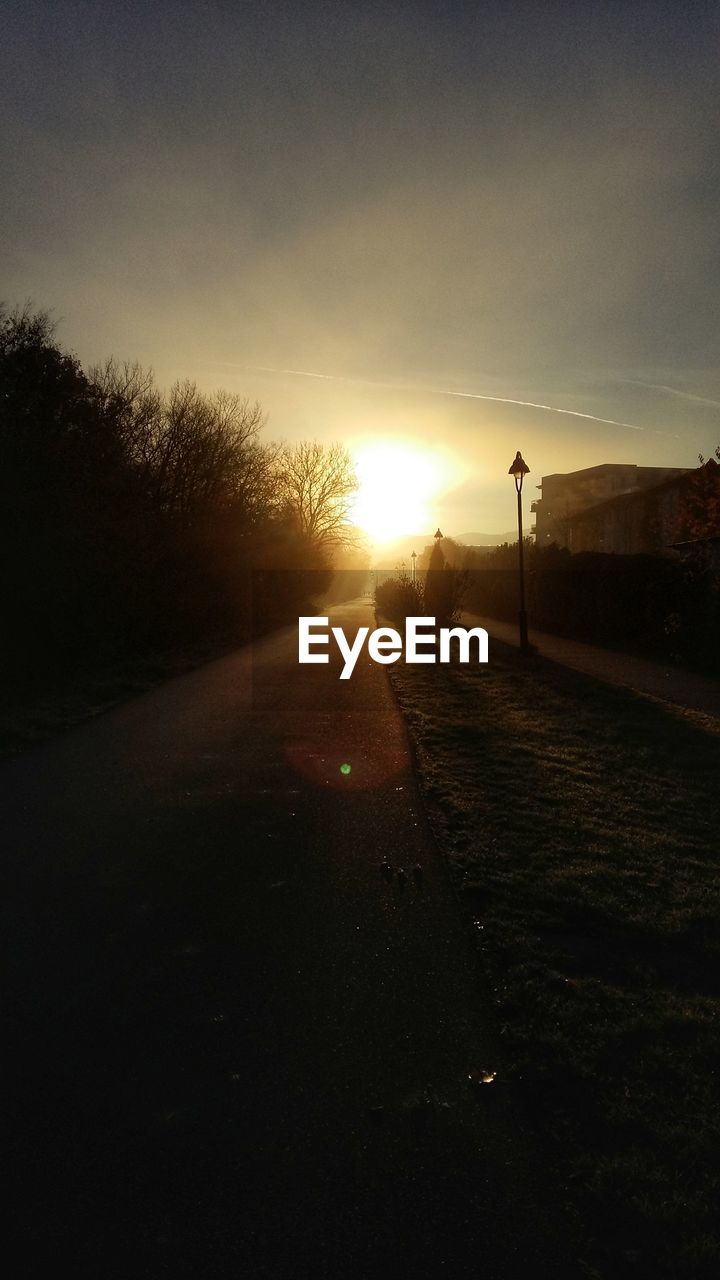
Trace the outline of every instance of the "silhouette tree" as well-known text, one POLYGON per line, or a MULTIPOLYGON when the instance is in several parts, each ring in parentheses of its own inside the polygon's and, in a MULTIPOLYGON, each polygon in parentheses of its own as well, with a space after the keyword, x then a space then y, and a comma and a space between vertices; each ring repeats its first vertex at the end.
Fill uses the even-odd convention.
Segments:
POLYGON ((126 550, 139 498, 123 447, 112 420, 106 416, 77 360, 55 344, 53 324, 46 313, 32 314, 29 307, 4 314, 0 320, 0 534, 6 552, 0 585, 6 603, 5 650, 19 656, 27 668, 62 661, 124 628, 122 598, 128 560, 126 550))
POLYGON ((678 540, 699 541, 709 538, 720 536, 720 446, 717 446, 714 457, 706 459, 700 454, 699 459, 700 464, 690 475, 684 488, 678 514, 678 540))
POLYGON ((350 500, 358 485, 349 452, 338 443, 326 446, 315 440, 293 446, 285 445, 279 454, 277 471, 279 508, 282 515, 306 539, 320 551, 327 554, 334 548, 353 544, 357 536, 348 523, 350 500))
POLYGON ((218 632, 240 636, 305 610, 310 596, 329 585, 331 553, 351 540, 346 511, 356 483, 346 450, 313 442, 290 447, 264 444, 259 437, 265 419, 260 405, 225 391, 205 395, 191 381, 177 381, 167 394, 155 387, 152 370, 111 359, 85 373, 76 358, 59 347, 49 315, 27 307, 10 312, 0 307, 0 535, 5 553, 0 571, 0 594, 6 613, 0 640, 5 672, 67 670, 124 654, 171 646, 218 632))
POLYGON ((27 307, 12 312, 0 311, 0 448, 5 469, 9 468, 47 487, 51 472, 55 483, 70 482, 77 485, 78 472, 88 472, 102 463, 119 462, 122 455, 111 425, 98 410, 91 386, 78 361, 58 347, 54 340, 54 325, 46 312, 33 313, 27 307))
POLYGON ((457 621, 465 592, 467 577, 464 571, 459 570, 447 564, 442 548, 438 539, 432 550, 424 585, 424 598, 427 615, 436 617, 437 626, 447 626, 457 621))

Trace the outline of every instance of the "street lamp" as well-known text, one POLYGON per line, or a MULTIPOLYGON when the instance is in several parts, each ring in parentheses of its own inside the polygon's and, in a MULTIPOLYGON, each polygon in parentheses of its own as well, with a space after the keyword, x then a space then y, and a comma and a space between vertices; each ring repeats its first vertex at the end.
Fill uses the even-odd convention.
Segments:
POLYGON ((412 566, 412 572, 411 570, 412 578, 412 582, 415 583, 416 579, 416 564, 417 554, 414 550, 411 554, 412 566))
POLYGON ((527 615, 525 607, 524 572, 524 556, 522 518, 522 488, 524 476, 530 471, 519 450, 507 473, 514 477, 517 499, 518 526, 519 568, 520 596, 519 625, 520 643, 521 652, 525 653, 529 652, 527 621, 527 615))

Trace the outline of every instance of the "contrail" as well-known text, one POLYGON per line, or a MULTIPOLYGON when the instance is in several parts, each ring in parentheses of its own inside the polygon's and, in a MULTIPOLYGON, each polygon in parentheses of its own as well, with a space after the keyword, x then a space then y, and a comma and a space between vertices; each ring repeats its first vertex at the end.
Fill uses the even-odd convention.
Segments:
POLYGON ((684 399, 697 403, 703 404, 720 409, 720 401, 705 397, 692 393, 664 384, 658 384, 634 379, 618 378, 616 380, 626 384, 659 391, 684 399))
POLYGON ((680 438, 676 433, 664 432, 630 423, 606 418, 579 411, 514 398, 446 389, 422 388, 415 385, 342 376, 295 369, 282 369, 265 366, 248 366, 233 364, 229 362, 214 362, 225 367, 284 376, 291 376, 400 390, 412 391, 418 393, 501 403, 536 409, 541 411, 565 415, 642 432, 680 438))

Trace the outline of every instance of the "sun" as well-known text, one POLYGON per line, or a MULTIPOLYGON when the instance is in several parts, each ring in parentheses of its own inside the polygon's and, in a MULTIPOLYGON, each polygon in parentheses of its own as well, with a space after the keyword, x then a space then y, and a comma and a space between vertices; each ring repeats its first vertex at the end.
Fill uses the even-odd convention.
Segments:
POLYGON ((431 502, 443 485, 446 469, 432 452, 409 443, 388 441, 358 447, 353 453, 359 485, 349 516, 350 521, 365 531, 377 544, 405 534, 427 530, 432 523, 431 502))

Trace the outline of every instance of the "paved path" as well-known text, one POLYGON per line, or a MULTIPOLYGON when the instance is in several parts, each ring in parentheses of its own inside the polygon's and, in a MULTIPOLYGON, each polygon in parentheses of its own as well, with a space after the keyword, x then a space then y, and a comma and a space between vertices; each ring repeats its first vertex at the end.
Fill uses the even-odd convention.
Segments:
MULTIPOLYGON (((10 1046, 4 1157, 10 1176, 4 1197, 27 1277, 65 1270, 76 1279, 127 1280, 188 1277, 278 1280, 395 1277, 504 1280, 562 1274, 562 1235, 530 1186, 541 1181, 523 1126, 502 1086, 472 1083, 498 1064, 482 968, 420 811, 401 722, 383 669, 363 657, 350 681, 338 681, 339 666, 298 668, 294 627, 155 690, 0 768, 3 831, 4 1045, 10 1046), (378 869, 385 855, 396 864, 423 866, 423 888, 385 884, 378 869)), ((331 620, 348 630, 374 622, 367 601, 335 609, 331 620)))
MULTIPOLYGON (((714 716, 720 716, 720 681, 680 670, 674 667, 531 629, 529 639, 541 655, 564 666, 570 667, 606 682, 626 686, 638 692, 714 716)), ((463 615, 465 625, 482 625, 492 637, 513 645, 519 645, 518 626, 468 612, 463 615)))

